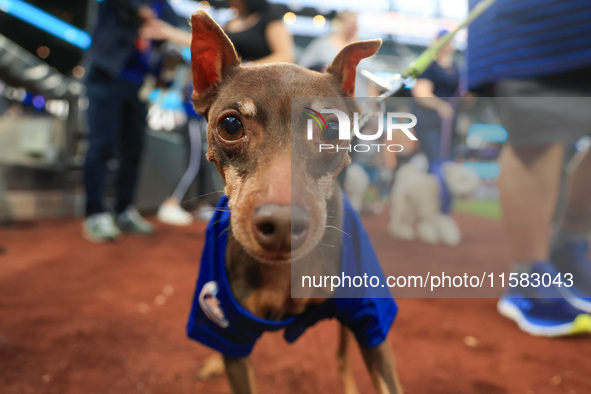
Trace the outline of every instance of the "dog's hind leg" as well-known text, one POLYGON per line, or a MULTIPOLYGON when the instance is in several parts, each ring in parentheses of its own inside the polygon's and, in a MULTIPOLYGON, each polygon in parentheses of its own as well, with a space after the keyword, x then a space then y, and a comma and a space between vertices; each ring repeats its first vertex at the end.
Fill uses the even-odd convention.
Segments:
POLYGON ((394 357, 387 339, 380 344, 374 347, 368 348, 362 346, 360 347, 363 358, 370 374, 376 390, 380 394, 401 394, 403 391, 396 372, 394 357))
POLYGON ((412 202, 405 194, 405 190, 397 190, 393 187, 391 194, 391 204, 390 219, 388 227, 389 234, 395 238, 409 241, 415 239, 415 232, 414 228, 415 214, 413 210, 412 202))
POLYGON ((254 369, 250 357, 235 358, 227 356, 223 356, 225 366, 228 378, 233 394, 257 394, 258 392, 255 384, 254 369))
POLYGON ((354 380, 351 362, 351 344, 353 337, 352 332, 342 325, 340 325, 340 338, 337 353, 338 371, 343 387, 345 394, 359 394, 356 384, 354 380))
POLYGON ((413 196, 413 200, 416 206, 416 211, 418 218, 417 231, 418 237, 422 242, 430 244, 436 244, 440 242, 440 235, 436 224, 435 223, 440 214, 439 197, 439 186, 435 177, 430 175, 414 192, 413 196))
POLYGON ((216 352, 207 358, 198 373, 198 378, 202 380, 210 379, 216 377, 220 375, 224 372, 224 362, 221 353, 216 352))
POLYGON ((416 238, 416 232, 414 227, 415 219, 416 221, 413 202, 404 195, 402 198, 398 200, 398 204, 392 207, 391 218, 389 225, 389 232, 394 237, 402 240, 411 241, 416 238))

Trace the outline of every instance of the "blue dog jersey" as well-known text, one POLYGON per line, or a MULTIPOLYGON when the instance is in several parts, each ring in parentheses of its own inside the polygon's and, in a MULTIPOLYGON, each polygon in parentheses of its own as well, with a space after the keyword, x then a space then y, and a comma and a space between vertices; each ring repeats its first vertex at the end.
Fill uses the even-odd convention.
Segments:
MULTIPOLYGON (((373 347, 379 345, 385 339, 397 312, 397 307, 387 288, 363 289, 355 289, 354 295, 362 298, 338 298, 339 288, 335 296, 299 315, 280 321, 271 321, 255 316, 239 304, 232 294, 226 272, 225 262, 228 228, 230 224, 230 215, 227 205, 228 198, 224 196, 219 202, 215 215, 209 222, 206 233, 206 240, 187 330, 189 337, 228 356, 235 357, 243 357, 250 354, 256 342, 263 332, 284 329, 284 337, 290 343, 295 341, 306 329, 322 319, 335 317, 343 324, 352 330, 358 342, 365 347, 373 347)), ((382 272, 373 248, 357 214, 344 196, 344 205, 345 211, 341 269, 346 275, 378 275, 381 283, 385 283, 382 272)))

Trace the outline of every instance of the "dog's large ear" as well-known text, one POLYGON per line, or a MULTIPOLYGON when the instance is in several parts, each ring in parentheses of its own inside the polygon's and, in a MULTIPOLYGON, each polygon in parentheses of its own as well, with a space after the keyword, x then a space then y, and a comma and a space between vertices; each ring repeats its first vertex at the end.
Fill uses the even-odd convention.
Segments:
POLYGON ((340 82, 343 93, 347 96, 354 97, 355 87, 356 68, 359 62, 363 59, 372 56, 378 51, 382 44, 382 39, 376 39, 374 40, 360 41, 347 45, 341 50, 327 69, 327 73, 335 75, 340 82))
POLYGON ((240 64, 240 59, 235 50, 234 46, 218 24, 203 10, 198 10, 192 16, 191 22, 192 28, 191 57, 191 65, 193 77, 193 99, 195 110, 202 115, 206 113, 212 101, 218 87, 228 70, 240 64))

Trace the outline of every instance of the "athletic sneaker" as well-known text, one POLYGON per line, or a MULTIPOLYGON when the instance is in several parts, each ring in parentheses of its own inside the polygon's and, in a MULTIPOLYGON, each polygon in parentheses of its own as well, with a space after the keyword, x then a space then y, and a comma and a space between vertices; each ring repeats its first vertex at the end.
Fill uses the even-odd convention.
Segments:
POLYGON ((195 212, 195 214, 196 218, 200 221, 209 222, 214 215, 216 208, 208 204, 201 204, 195 212))
POLYGON ((113 241, 120 237, 121 233, 110 213, 103 212, 91 215, 83 221, 83 236, 89 241, 97 243, 101 243, 113 241))
POLYGON ((134 207, 129 207, 117 216, 117 222, 121 230, 125 232, 148 235, 154 233, 154 226, 143 218, 134 207))
POLYGON ((181 226, 187 226, 193 222, 193 215, 189 212, 185 210, 178 204, 164 202, 160 206, 158 210, 157 216, 158 220, 164 223, 172 225, 181 226))
POLYGON ((574 306, 588 313, 591 313, 591 262, 589 259, 589 241, 584 241, 568 242, 561 246, 552 250, 551 259, 552 263, 558 270, 564 274, 568 273, 572 274, 574 286, 570 287, 562 287, 559 289, 565 298, 574 306))
MULTIPOLYGON (((586 314, 563 298, 556 286, 552 285, 548 287, 519 287, 511 288, 498 300, 497 308, 500 314, 516 322, 521 329, 529 334, 537 336, 556 337, 587 333, 591 333, 591 315, 586 314)), ((541 275, 548 273, 554 278, 557 272, 548 262, 533 264, 531 273, 537 272, 541 275)))

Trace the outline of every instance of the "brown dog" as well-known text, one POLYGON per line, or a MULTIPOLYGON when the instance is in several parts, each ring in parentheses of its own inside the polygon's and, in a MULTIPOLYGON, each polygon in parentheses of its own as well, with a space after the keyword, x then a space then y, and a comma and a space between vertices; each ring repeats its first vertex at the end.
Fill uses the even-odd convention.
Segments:
MULTIPOLYGON (((202 288, 197 298, 207 317, 218 325, 217 330, 223 334, 228 324, 221 308, 233 302, 232 298, 255 320, 266 319, 268 325, 305 314, 327 302, 328 294, 323 298, 291 298, 291 265, 340 257, 343 203, 336 179, 338 174, 350 161, 346 150, 315 156, 310 142, 291 130, 291 97, 330 97, 353 96, 356 66, 361 59, 375 54, 381 45, 379 40, 354 43, 343 49, 326 72, 322 74, 289 64, 242 66, 232 44, 219 26, 205 12, 199 11, 192 16, 193 38, 191 48, 194 91, 193 100, 196 111, 206 117, 209 123, 207 134, 209 144, 208 159, 215 164, 226 183, 227 206, 232 216, 226 233, 225 273, 231 294, 218 299, 218 285, 202 288)), ((388 340, 360 348, 378 393, 401 393, 388 340)), ((227 374, 233 393, 256 393, 253 370, 248 357, 231 348, 223 357, 227 374)), ((343 327, 338 356, 340 375, 347 393, 357 392, 348 362, 350 332, 343 327)), ((340 109, 350 113, 355 109, 343 100, 340 109)), ((216 226, 221 219, 214 217, 207 230, 216 226)), ((309 105, 322 107, 323 103, 317 100, 309 105)), ((203 338, 213 335, 205 329, 203 338)), ((207 241, 217 242, 216 235, 207 241)))

